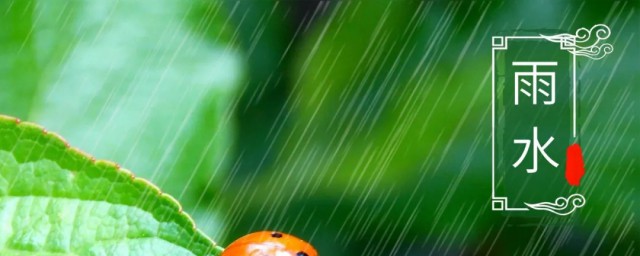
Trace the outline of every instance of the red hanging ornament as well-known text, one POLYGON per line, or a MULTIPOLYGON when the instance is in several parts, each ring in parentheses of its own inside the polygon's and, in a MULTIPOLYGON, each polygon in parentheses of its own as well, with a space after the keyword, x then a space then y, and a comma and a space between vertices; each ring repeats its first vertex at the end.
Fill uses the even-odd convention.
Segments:
POLYGON ((581 148, 579 144, 575 143, 567 147, 566 168, 565 173, 565 177, 568 183, 572 186, 579 186, 581 179, 585 173, 584 162, 581 148))

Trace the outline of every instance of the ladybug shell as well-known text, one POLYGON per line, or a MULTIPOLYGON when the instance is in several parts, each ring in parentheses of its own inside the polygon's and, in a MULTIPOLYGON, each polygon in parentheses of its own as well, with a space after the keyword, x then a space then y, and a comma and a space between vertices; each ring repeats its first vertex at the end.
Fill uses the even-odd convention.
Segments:
POLYGON ((223 251, 222 256, 317 256, 318 254, 312 246, 306 242, 294 236, 278 232, 264 231, 259 231, 242 237, 233 242, 223 251))

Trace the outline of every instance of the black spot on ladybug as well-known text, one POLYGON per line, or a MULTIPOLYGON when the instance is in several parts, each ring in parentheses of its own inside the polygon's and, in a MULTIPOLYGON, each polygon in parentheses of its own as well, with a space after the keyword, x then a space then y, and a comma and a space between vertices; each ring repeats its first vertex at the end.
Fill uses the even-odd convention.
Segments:
POLYGON ((308 254, 304 252, 300 251, 301 252, 297 252, 296 256, 308 256, 308 254))
POLYGON ((277 238, 281 238, 283 235, 282 233, 274 232, 271 234, 271 237, 277 238))

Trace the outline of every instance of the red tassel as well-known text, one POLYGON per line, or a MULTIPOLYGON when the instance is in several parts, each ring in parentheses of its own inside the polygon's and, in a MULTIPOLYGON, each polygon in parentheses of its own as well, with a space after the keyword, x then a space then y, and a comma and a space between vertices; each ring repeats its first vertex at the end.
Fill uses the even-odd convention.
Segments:
POLYGON ((585 173, 584 162, 582 152, 580 145, 576 143, 569 146, 567 149, 566 166, 565 177, 568 183, 572 186, 579 186, 581 179, 585 173))

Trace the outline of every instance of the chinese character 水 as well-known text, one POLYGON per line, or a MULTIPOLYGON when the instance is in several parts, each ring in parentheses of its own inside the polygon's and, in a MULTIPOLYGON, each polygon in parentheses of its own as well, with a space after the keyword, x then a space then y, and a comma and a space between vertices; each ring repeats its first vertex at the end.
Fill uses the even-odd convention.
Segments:
POLYGON ((513 165, 513 167, 518 167, 522 162, 529 151, 532 140, 534 145, 532 149, 533 153, 533 168, 527 168, 527 173, 533 173, 537 172, 538 164, 538 152, 540 152, 547 161, 549 163, 553 166, 557 168, 558 164, 546 154, 545 150, 551 143, 554 139, 552 135, 542 146, 538 140, 538 132, 537 127, 533 126, 533 140, 523 139, 515 139, 513 144, 525 144, 524 150, 520 157, 513 165))

